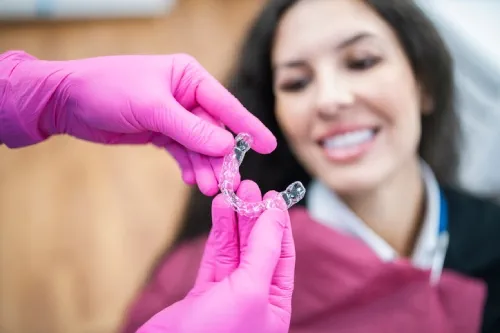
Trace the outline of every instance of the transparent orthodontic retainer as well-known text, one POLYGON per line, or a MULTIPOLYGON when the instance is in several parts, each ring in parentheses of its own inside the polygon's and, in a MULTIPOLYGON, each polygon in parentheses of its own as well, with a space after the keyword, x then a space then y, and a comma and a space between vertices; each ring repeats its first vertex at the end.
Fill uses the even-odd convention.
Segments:
POLYGON ((259 202, 247 202, 238 197, 234 191, 234 178, 239 171, 239 167, 243 161, 246 152, 249 151, 253 143, 252 137, 248 134, 244 133, 239 133, 235 139, 236 143, 232 153, 225 155, 220 178, 219 187, 226 200, 238 214, 249 217, 257 217, 268 208, 277 208, 282 210, 286 210, 304 198, 306 190, 303 184, 299 180, 291 184, 283 191, 276 194, 278 195, 259 202))

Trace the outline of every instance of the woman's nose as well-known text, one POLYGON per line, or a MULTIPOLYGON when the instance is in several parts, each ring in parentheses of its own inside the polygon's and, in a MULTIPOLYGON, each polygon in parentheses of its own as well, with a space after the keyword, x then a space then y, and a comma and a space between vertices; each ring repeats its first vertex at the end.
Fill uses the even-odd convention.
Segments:
POLYGON ((354 95, 348 82, 340 77, 326 73, 318 77, 317 84, 317 91, 315 104, 318 112, 321 116, 329 117, 334 116, 339 112, 343 110, 347 110, 354 103, 354 95))

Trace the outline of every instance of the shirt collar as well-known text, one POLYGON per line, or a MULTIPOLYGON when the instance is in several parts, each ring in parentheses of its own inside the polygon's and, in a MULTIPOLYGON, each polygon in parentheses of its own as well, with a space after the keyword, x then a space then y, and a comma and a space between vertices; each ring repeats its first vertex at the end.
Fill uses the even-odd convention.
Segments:
MULTIPOLYGON (((358 238, 365 242, 382 260, 387 261, 395 260, 398 256, 396 251, 383 239, 379 236, 369 227, 344 204, 337 195, 324 184, 315 179, 311 184, 307 192, 306 203, 307 208, 312 218, 325 225, 358 238)), ((440 209, 440 191, 438 183, 433 173, 428 165, 422 161, 422 172, 425 185, 426 195, 426 211, 423 225, 419 234, 411 260, 414 265, 421 268, 430 268, 435 254, 438 242, 438 238, 440 209)))

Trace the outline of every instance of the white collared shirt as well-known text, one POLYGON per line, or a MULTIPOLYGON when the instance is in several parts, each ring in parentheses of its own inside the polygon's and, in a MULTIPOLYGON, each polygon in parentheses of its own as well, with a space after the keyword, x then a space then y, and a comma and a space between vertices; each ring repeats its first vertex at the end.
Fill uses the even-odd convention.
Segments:
MULTIPOLYGON (((363 240, 382 260, 387 261, 395 260, 398 256, 397 252, 383 239, 378 235, 347 207, 336 194, 322 183, 318 181, 313 181, 309 187, 306 197, 306 205, 311 217, 320 223, 363 240)), ((429 166, 422 162, 423 172, 427 202, 425 219, 412 256, 411 260, 414 266, 424 269, 430 269, 433 263, 434 256, 438 254, 438 240, 440 212, 440 189, 436 179, 429 166)))

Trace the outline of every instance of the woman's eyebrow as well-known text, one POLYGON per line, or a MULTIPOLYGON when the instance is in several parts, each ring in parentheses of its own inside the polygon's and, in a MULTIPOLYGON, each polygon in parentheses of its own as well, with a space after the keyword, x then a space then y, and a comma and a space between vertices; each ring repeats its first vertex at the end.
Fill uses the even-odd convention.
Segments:
MULTIPOLYGON (((359 32, 345 39, 339 43, 334 46, 334 50, 340 50, 347 47, 351 46, 361 41, 367 39, 375 37, 373 34, 366 32, 359 32)), ((295 60, 290 60, 279 63, 273 65, 273 70, 277 70, 281 68, 298 68, 306 66, 306 61, 301 59, 293 59, 295 60)))
POLYGON ((297 68, 302 67, 306 65, 306 62, 303 60, 291 60, 281 63, 279 63, 273 66, 273 69, 276 70, 282 68, 297 68))
POLYGON ((340 42, 339 44, 335 46, 335 49, 338 50, 345 48, 365 39, 373 38, 374 36, 373 34, 366 32, 362 32, 354 35, 340 42))

